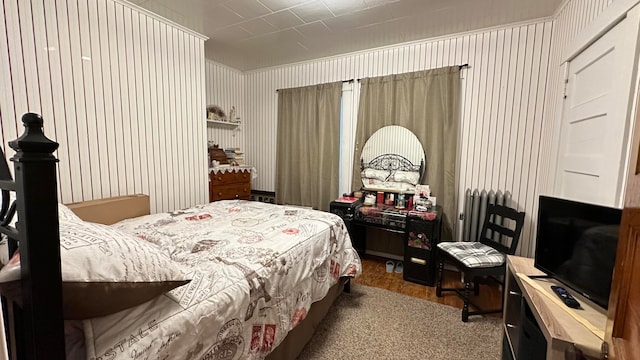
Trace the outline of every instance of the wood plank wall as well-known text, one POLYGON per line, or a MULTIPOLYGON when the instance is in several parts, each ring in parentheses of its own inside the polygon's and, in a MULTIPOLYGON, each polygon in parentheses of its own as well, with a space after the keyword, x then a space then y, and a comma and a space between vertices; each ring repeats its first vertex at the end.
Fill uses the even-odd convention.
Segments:
MULTIPOLYGON (((566 48, 576 36, 613 2, 613 0, 592 0, 588 1, 578 0, 571 0, 565 2, 556 12, 554 19, 554 24, 552 42, 547 79, 548 84, 545 95, 544 123, 542 128, 542 132, 539 158, 540 170, 538 177, 538 190, 536 197, 540 194, 553 195, 553 179, 555 171, 553 158, 557 157, 555 145, 559 141, 560 131, 560 112, 562 107, 564 84, 564 74, 561 67, 562 63, 561 57, 566 48)), ((532 241, 527 244, 528 248, 520 250, 525 254, 533 256, 535 252, 535 243, 532 241)), ((532 205, 533 221, 537 221, 538 204, 536 200, 532 205)), ((530 237, 535 238, 535 228, 529 228, 530 237)))
POLYGON ((240 118, 241 125, 235 128, 224 125, 209 125, 207 129, 207 139, 223 148, 240 148, 242 152, 246 151, 245 146, 244 125, 245 119, 244 114, 246 110, 244 93, 245 89, 245 85, 244 74, 240 71, 206 59, 206 105, 219 105, 229 117, 229 111, 233 105, 236 109, 236 117, 240 118))
MULTIPOLYGON (((550 176, 551 143, 556 135, 553 128, 561 82, 559 71, 559 57, 569 42, 614 0, 568 0, 559 7, 552 20, 506 26, 329 58, 247 72, 244 79, 247 123, 243 133, 247 146, 247 161, 258 168, 260 176, 254 182, 254 189, 273 191, 275 179, 275 137, 277 113, 277 95, 275 89, 398 73, 469 63, 470 67, 462 73, 462 111, 459 204, 460 209, 465 188, 510 191, 519 209, 528 212, 518 254, 525 256, 534 256, 538 194, 546 191, 550 176)), ((353 99, 354 107, 357 112, 357 99, 353 99)), ((358 91, 348 92, 357 96, 358 91)))
MULTIPOLYGON (((275 89, 421 70, 468 63, 470 67, 462 72, 462 114, 460 154, 460 205, 465 188, 493 189, 511 192, 519 209, 530 213, 535 195, 538 168, 537 155, 539 151, 546 79, 552 32, 552 20, 493 28, 471 33, 460 34, 309 62, 254 71, 246 73, 246 89, 248 109, 246 131, 248 151, 247 160, 257 167, 260 175, 254 182, 254 188, 261 190, 273 190, 274 184, 277 95, 275 89)), ((531 227, 531 221, 528 217, 527 232, 531 227)))
POLYGON ((0 95, 1 143, 8 159, 14 152, 5 144, 22 133, 20 118, 25 111, 43 114, 46 135, 59 142, 59 199, 66 203, 142 192, 150 195, 152 212, 171 210, 205 202, 208 198, 206 164, 206 127, 203 117, 205 106, 205 79, 204 38, 129 3, 111 0, 15 0, 2 2, 0 13, 0 79, 3 91, 0 95))

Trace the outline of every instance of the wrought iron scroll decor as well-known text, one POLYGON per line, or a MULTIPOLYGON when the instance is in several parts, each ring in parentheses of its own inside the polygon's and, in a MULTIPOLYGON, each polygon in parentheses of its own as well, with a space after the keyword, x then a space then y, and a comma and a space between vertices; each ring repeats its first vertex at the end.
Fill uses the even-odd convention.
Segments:
POLYGON ((378 156, 373 159, 368 163, 361 162, 361 169, 370 168, 380 170, 396 171, 400 171, 421 172, 422 166, 424 164, 415 165, 409 160, 403 156, 396 154, 383 154, 378 156))

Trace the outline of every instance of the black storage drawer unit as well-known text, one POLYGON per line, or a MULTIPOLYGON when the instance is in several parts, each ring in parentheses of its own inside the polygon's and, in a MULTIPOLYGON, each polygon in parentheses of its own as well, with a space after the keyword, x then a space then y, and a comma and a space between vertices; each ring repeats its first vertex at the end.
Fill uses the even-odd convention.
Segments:
POLYGON ((330 204, 330 212, 340 216, 343 220, 350 235, 353 246, 360 255, 364 255, 366 246, 365 240, 361 228, 353 224, 356 208, 362 204, 362 198, 352 203, 348 203, 337 201, 332 201, 330 204))
POLYGON ((429 286, 434 286, 437 268, 436 253, 436 246, 440 242, 441 230, 441 212, 437 210, 435 219, 431 220, 410 217, 407 219, 405 248, 404 255, 404 264, 403 279, 409 281, 429 286))

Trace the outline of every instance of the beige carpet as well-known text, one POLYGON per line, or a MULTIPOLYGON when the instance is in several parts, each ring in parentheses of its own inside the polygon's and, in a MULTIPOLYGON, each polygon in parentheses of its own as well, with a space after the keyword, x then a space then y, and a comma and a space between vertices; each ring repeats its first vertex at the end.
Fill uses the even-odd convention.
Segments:
POLYGON ((355 284, 351 284, 351 294, 344 293, 340 296, 319 327, 313 338, 300 355, 299 359, 364 359, 368 360, 383 359, 470 359, 475 360, 500 359, 502 330, 500 318, 487 316, 481 317, 473 316, 468 323, 461 322, 461 310, 456 308, 376 288, 355 284))

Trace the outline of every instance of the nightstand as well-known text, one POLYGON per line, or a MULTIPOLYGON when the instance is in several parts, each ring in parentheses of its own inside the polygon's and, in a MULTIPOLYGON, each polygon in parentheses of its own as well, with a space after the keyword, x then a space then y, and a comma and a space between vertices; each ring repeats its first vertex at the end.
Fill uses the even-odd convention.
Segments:
POLYGON ((366 246, 365 239, 362 233, 363 229, 361 227, 354 225, 354 217, 356 209, 362 204, 363 200, 360 199, 352 203, 346 203, 338 201, 332 201, 330 204, 330 212, 335 214, 341 217, 351 238, 353 246, 359 255, 364 255, 366 246))

